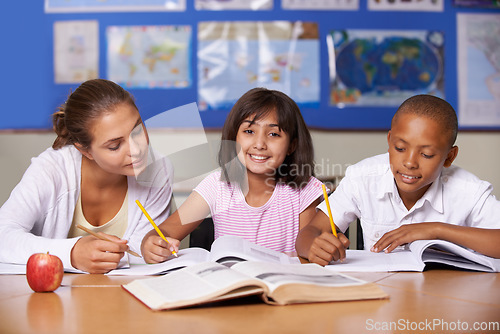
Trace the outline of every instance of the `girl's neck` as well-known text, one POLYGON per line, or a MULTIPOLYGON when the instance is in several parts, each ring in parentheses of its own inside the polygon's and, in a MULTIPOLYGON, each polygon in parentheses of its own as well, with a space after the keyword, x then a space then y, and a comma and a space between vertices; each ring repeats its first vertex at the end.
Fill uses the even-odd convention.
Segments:
POLYGON ((269 199, 272 195, 276 186, 276 182, 274 176, 264 175, 256 175, 251 173, 247 173, 247 182, 241 185, 242 190, 245 196, 245 199, 248 205, 255 207, 259 207, 265 204, 269 199))
POLYGON ((85 184, 94 188, 98 188, 102 189, 120 187, 127 183, 127 178, 125 175, 113 174, 105 171, 100 167, 97 164, 94 160, 91 160, 84 156, 82 156, 82 171, 81 169, 82 177, 81 175, 82 184, 85 184))

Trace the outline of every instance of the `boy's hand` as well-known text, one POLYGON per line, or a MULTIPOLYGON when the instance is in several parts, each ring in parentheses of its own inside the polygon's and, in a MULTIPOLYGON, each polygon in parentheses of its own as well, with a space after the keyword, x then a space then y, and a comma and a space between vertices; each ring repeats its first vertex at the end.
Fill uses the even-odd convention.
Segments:
POLYGON ((309 251, 308 258, 309 261, 324 266, 328 264, 332 261, 341 260, 345 259, 345 249, 349 246, 350 242, 344 234, 338 232, 338 237, 336 237, 330 232, 324 232, 314 239, 309 251))
POLYGON ((71 262, 74 268, 94 274, 99 274, 106 273, 114 269, 116 269, 120 260, 128 249, 127 241, 119 238, 115 236, 102 233, 105 237, 113 241, 102 240, 92 236, 86 236, 79 239, 73 247, 71 251, 71 262))
POLYGON ((146 263, 159 263, 163 262, 172 255, 172 251, 178 252, 180 241, 172 238, 166 237, 169 242, 169 244, 159 236, 154 229, 146 234, 142 241, 141 248, 142 255, 146 263))
POLYGON ((427 240, 438 239, 438 229, 441 223, 417 223, 411 224, 403 225, 396 229, 386 233, 375 243, 371 249, 372 252, 379 252, 383 250, 387 253, 389 253, 399 246, 418 240, 427 240))

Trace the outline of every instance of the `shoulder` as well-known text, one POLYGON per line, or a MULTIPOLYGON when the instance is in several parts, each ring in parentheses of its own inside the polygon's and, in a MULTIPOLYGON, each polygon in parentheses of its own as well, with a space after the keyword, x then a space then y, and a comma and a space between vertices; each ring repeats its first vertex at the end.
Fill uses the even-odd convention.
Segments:
POLYGON ((444 168, 441 174, 440 179, 443 185, 444 189, 451 193, 458 194, 461 196, 481 196, 481 194, 488 190, 491 191, 492 187, 490 183, 481 179, 472 173, 458 166, 453 165, 447 168, 444 168))
POLYGON ((56 150, 52 148, 48 148, 38 156, 34 158, 32 158, 30 167, 35 168, 42 168, 46 173, 52 170, 61 171, 71 171, 76 169, 76 166, 81 166, 81 154, 73 145, 68 145, 56 150))
POLYGON ((226 188, 231 187, 231 185, 221 179, 221 170, 217 170, 213 172, 204 177, 202 181, 195 187, 195 190, 205 190, 205 191, 209 190, 213 191, 222 187, 222 188, 226 188))
POLYGON ((386 174, 390 168, 389 157, 388 153, 378 155, 374 156, 364 159, 357 163, 348 167, 345 174, 350 177, 378 177, 386 174))

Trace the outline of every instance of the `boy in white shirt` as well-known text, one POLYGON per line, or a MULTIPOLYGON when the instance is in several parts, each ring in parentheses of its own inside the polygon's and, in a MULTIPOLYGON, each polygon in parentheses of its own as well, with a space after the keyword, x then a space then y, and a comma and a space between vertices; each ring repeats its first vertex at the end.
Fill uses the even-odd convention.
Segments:
MULTIPOLYGON (((345 177, 329 198, 333 219, 338 230, 345 231, 351 221, 360 218, 365 248, 375 252, 391 252, 397 247, 416 240, 437 239, 446 240, 474 250, 491 257, 500 258, 500 202, 491 194, 492 186, 488 182, 482 181, 472 174, 452 164, 458 153, 458 147, 454 145, 458 130, 456 114, 452 106, 442 99, 428 95, 417 95, 406 100, 399 108, 393 118, 388 136, 388 153, 366 159, 348 168, 345 177)), ((349 240, 340 232, 337 239, 332 233, 325 202, 323 202, 310 224, 300 231, 295 244, 299 256, 324 266, 333 260, 343 260, 349 240)))

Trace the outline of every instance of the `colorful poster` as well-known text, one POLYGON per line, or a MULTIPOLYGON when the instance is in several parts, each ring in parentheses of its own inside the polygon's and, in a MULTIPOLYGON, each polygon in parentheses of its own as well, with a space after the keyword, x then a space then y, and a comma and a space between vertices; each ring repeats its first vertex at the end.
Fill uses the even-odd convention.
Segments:
POLYGON ((186 0, 45 0, 45 13, 52 13, 85 12, 127 12, 150 11, 184 11, 186 6, 185 3, 186 0))
POLYGON ((466 7, 485 8, 500 8, 500 1, 498 0, 453 0, 453 5, 459 7, 466 7))
POLYGON ((273 0, 195 0, 195 8, 198 10, 269 10, 273 9, 273 0))
POLYGON ((98 61, 99 55, 98 26, 98 21, 59 21, 54 23, 54 81, 58 84, 63 84, 80 83, 87 80, 99 77, 98 61))
POLYGON ((181 88, 188 87, 192 84, 190 59, 191 49, 191 26, 108 26, 107 33, 108 51, 107 55, 108 65, 108 78, 126 87, 133 88, 181 88))
POLYGON ((330 104, 340 106, 350 105, 365 106, 397 106, 407 98, 416 94, 430 94, 444 98, 443 57, 444 38, 442 32, 424 31, 351 30, 338 30, 330 33, 327 37, 327 43, 330 62, 330 104))
POLYGON ((268 22, 201 22, 198 26, 198 100, 200 110, 230 109, 239 97, 251 88, 258 87, 264 87, 281 91, 287 94, 298 104, 304 107, 318 107, 320 96, 320 84, 318 27, 316 23, 305 22, 272 21, 268 22))
POLYGON ((444 0, 368 0, 368 9, 371 10, 396 11, 438 11, 442 12, 444 9, 444 0))
POLYGON ((458 13, 457 18, 458 79, 459 107, 459 125, 464 126, 500 127, 500 14, 472 14, 458 13))
POLYGON ((282 8, 286 10, 359 10, 359 0, 281 0, 282 8))

